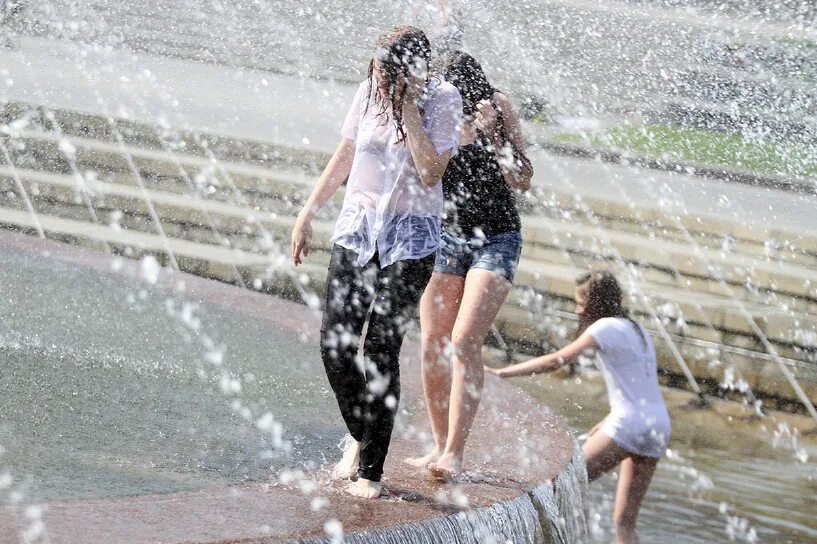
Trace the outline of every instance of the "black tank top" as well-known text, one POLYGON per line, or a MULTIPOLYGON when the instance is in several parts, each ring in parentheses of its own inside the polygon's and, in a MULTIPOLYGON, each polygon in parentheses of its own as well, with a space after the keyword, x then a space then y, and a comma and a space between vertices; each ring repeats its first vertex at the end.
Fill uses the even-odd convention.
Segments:
POLYGON ((470 238, 474 236, 474 230, 478 228, 486 235, 493 235, 510 231, 519 231, 521 226, 514 193, 505 180, 493 151, 485 148, 487 147, 479 140, 471 144, 460 147, 456 156, 450 160, 442 179, 445 204, 443 225, 446 231, 454 235, 470 238))

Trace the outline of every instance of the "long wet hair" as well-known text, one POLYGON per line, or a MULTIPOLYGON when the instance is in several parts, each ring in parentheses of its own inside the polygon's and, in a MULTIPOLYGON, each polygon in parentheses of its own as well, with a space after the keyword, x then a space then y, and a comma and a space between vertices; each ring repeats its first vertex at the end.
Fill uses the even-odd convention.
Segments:
MULTIPOLYGON (((444 79, 456 87, 462 99, 463 118, 468 122, 473 122, 479 102, 483 100, 492 100, 494 94, 499 91, 490 84, 484 71, 479 63, 473 56, 460 50, 455 50, 445 56, 442 70, 444 79)), ((498 115, 496 129, 503 145, 509 145, 513 155, 513 161, 517 168, 527 168, 532 172, 532 165, 526 154, 513 143, 509 136, 501 109, 497 108, 498 115)), ((490 145, 489 135, 479 133, 483 145, 490 145)))
MULTIPOLYGON (((375 104, 378 109, 377 116, 386 118, 390 108, 397 135, 397 140, 402 142, 405 138, 402 119, 402 108, 405 96, 405 88, 398 93, 398 85, 401 80, 408 84, 412 75, 428 77, 428 68, 431 57, 431 48, 430 43, 424 32, 416 27, 408 26, 399 26, 378 38, 375 43, 378 49, 378 59, 380 63, 380 68, 388 83, 388 96, 381 96, 379 88, 375 96, 375 104)), ((374 59, 371 59, 368 70, 369 96, 372 90, 374 70, 374 59)), ((366 109, 370 106, 367 101, 366 109)))
POLYGON ((482 100, 490 100, 497 90, 490 84, 480 64, 470 54, 456 50, 446 55, 443 64, 443 75, 444 79, 455 86, 458 90, 462 99, 463 114, 467 120, 471 121, 476 113, 476 106, 482 100))
POLYGON ((633 324, 646 347, 646 340, 643 330, 631 316, 623 305, 623 292, 618 282, 613 274, 605 269, 601 271, 592 271, 581 274, 575 281, 576 288, 585 289, 587 294, 583 312, 579 317, 579 324, 578 335, 582 334, 587 328, 598 320, 607 317, 625 318, 633 324))

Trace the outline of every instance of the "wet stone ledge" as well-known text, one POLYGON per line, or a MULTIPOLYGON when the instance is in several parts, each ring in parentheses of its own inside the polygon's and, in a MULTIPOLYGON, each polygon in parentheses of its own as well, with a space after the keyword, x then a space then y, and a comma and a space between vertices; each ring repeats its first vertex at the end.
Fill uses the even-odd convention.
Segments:
MULTIPOLYGON (((41 294, 9 287, 8 297, 22 314, 39 312, 43 297, 53 299, 54 311, 43 315, 36 327, 43 332, 64 327, 62 308, 76 318, 79 301, 93 300, 98 313, 83 320, 83 326, 53 341, 69 353, 88 344, 79 331, 105 342, 111 351, 144 335, 154 340, 138 342, 145 347, 120 362, 125 365, 160 355, 174 359, 177 349, 186 354, 191 348, 180 336, 168 334, 162 309, 168 297, 197 304, 201 313, 201 334, 212 334, 217 322, 227 352, 241 350, 242 368, 252 368, 258 379, 265 372, 289 383, 296 379, 300 408, 290 408, 277 380, 267 381, 261 394, 289 437, 297 438, 297 447, 284 460, 230 485, 212 483, 181 490, 167 489, 171 469, 166 459, 140 442, 130 454, 146 461, 117 467, 106 460, 104 443, 84 446, 95 453, 88 463, 97 485, 72 473, 63 478, 60 464, 40 466, 38 481, 52 484, 59 491, 38 490, 51 496, 43 502, 42 520, 53 543, 88 541, 131 543, 150 541, 175 542, 330 542, 333 527, 342 527, 348 542, 484 542, 488 540, 539 543, 580 543, 586 541, 586 472, 580 448, 561 418, 511 384, 488 376, 482 403, 468 444, 465 481, 450 485, 427 477, 426 472, 403 463, 401 459, 423 452, 430 432, 423 404, 417 341, 406 341, 403 351, 401 407, 383 479, 385 497, 380 500, 351 499, 328 475, 334 459, 340 455, 334 445, 345 432, 326 385, 317 344, 319 316, 306 306, 169 269, 158 272, 155 283, 146 283, 141 263, 113 258, 92 250, 0 231, 0 259, 44 286, 41 294), (157 481, 162 493, 128 493, 107 482, 104 472, 114 470, 110 475, 134 472, 157 481), (142 305, 155 299, 157 312, 134 312, 123 301, 133 290, 145 290, 142 305), (249 352, 258 341, 277 337, 274 352, 261 346, 256 356, 249 352), (301 478, 283 478, 289 467, 303 471, 301 478), (56 281, 71 283, 71 291, 54 288, 56 281), (156 454, 162 461, 158 467, 148 461, 156 454), (238 337, 248 346, 236 345, 238 337), (62 499, 61 494, 81 498, 62 499)), ((145 411, 137 427, 151 429, 151 422, 177 426, 173 418, 187 418, 187 403, 198 403, 208 386, 185 381, 183 367, 173 377, 141 384, 151 401, 147 411, 167 404, 174 408, 158 415, 145 411)), ((85 397, 96 391, 127 389, 130 372, 117 373, 90 360, 86 372, 97 372, 96 378, 85 378, 85 397)), ((86 427, 95 420, 76 409, 60 411, 65 433, 99 433, 86 427)), ((25 508, 0 505, 0 526, 24 529, 28 520, 25 508)), ((208 394, 206 425, 253 426, 250 422, 219 420, 218 392, 208 394)), ((54 384, 52 403, 77 403, 77 398, 54 384)), ((16 530, 0 532, 0 544, 16 542, 16 530)), ((42 373, 41 380, 59 380, 62 367, 42 373)), ((211 468, 189 467, 202 479, 211 468)), ((131 402, 121 408, 132 416, 131 402)), ((245 403, 261 402, 249 396, 245 403)), ((15 437, 24 440, 22 428, 15 437)))

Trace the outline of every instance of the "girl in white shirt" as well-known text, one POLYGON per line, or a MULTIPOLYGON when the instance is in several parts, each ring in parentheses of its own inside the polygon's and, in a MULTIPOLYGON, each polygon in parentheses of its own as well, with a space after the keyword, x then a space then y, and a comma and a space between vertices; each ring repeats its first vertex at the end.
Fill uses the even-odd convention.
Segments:
POLYGON ((655 350, 650 337, 641 325, 630 318, 622 305, 622 291, 614 276, 607 271, 585 273, 576 280, 575 297, 579 319, 579 335, 577 339, 557 352, 504 368, 494 369, 486 367, 486 371, 501 377, 523 376, 552 371, 589 349, 596 350, 607 389, 611 412, 592 428, 583 449, 590 482, 601 475, 621 464, 615 503, 614 515, 617 543, 638 543, 636 523, 641 502, 647 490, 659 459, 665 451, 670 434, 670 420, 660 392, 657 377, 655 350))
POLYGON ((451 156, 457 150, 462 103, 456 88, 440 79, 429 77, 430 44, 422 31, 413 27, 398 27, 377 40, 378 53, 369 64, 369 78, 360 84, 344 122, 341 141, 299 215, 292 233, 292 257, 296 267, 308 255, 313 216, 348 177, 344 202, 331 240, 334 244, 327 277, 325 306, 321 328, 321 349, 324 366, 347 428, 354 439, 332 474, 355 481, 347 490, 355 496, 371 498, 381 495, 380 483, 399 399, 399 354, 404 334, 432 272, 440 235, 443 197, 440 180, 451 156), (358 363, 357 351, 365 322, 369 321, 363 344, 363 369, 358 363))

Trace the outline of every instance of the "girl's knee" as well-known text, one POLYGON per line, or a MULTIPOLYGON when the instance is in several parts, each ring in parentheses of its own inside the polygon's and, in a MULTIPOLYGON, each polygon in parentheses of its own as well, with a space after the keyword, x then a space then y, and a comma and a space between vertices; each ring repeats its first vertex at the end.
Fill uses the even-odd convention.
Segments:
POLYGON ((471 360, 481 353, 484 338, 479 338, 475 335, 468 332, 463 332, 459 333, 456 333, 452 336, 451 343, 455 353, 461 359, 471 360))
POLYGON ((436 336, 430 334, 422 336, 422 343, 421 341, 423 363, 433 363, 448 364, 452 358, 454 353, 452 343, 450 337, 446 335, 440 336, 436 336))
POLYGON ((421 330, 421 344, 424 352, 429 352, 444 353, 451 347, 451 338, 450 334, 442 333, 432 330, 425 329, 427 330, 421 330))

